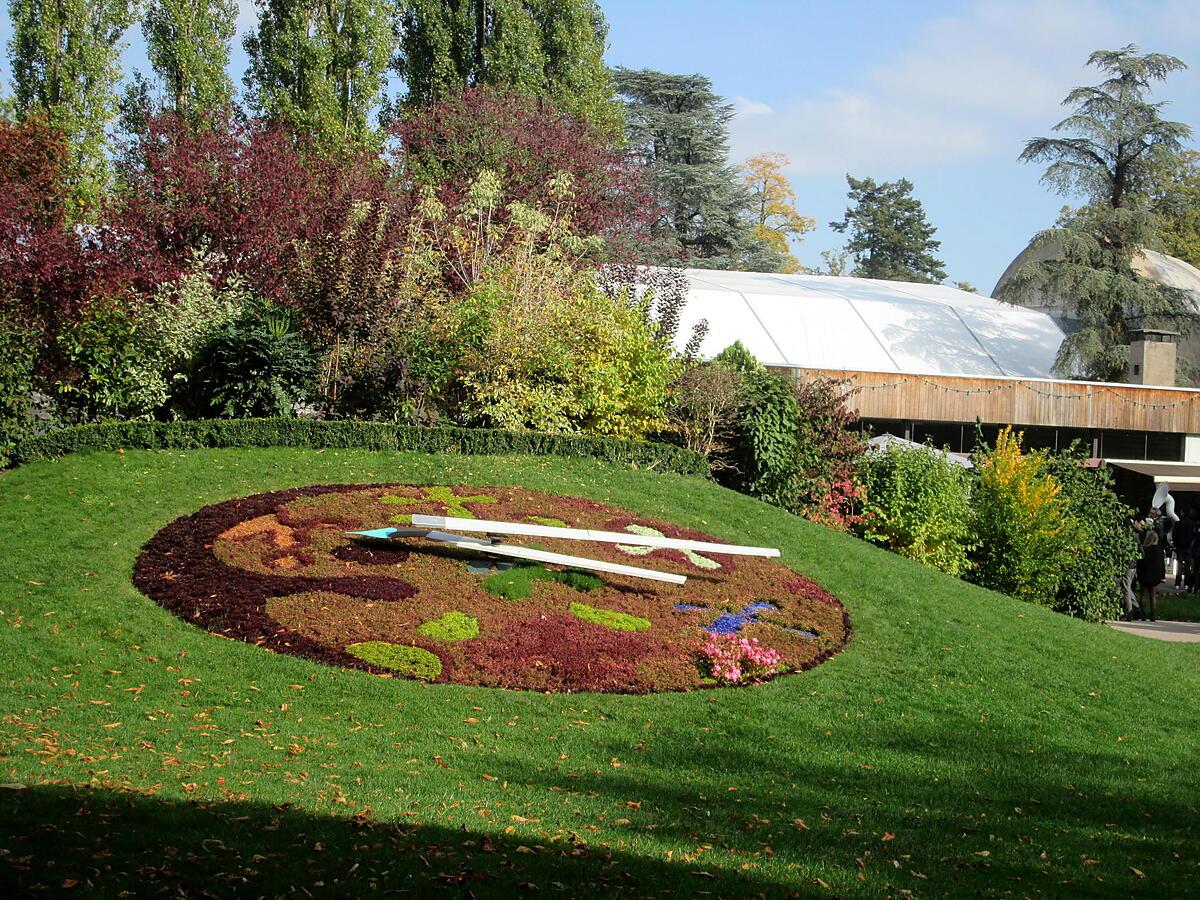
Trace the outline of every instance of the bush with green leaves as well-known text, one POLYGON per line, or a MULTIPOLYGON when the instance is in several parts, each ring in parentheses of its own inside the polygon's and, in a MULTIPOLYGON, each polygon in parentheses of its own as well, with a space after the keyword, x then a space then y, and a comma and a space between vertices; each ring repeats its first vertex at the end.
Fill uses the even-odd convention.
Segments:
POLYGON ((969 553, 973 548, 971 499, 972 477, 967 469, 952 462, 931 446, 918 449, 891 445, 878 452, 869 452, 859 459, 855 470, 865 490, 861 520, 855 530, 863 538, 916 561, 956 576, 962 576, 970 566, 969 553))
POLYGON ((7 464, 13 451, 19 443, 32 434, 34 422, 31 413, 31 399, 36 351, 36 339, 32 333, 13 324, 0 322, 0 466, 7 464))
POLYGON ((1052 606, 1058 611, 1092 621, 1116 619, 1121 614, 1121 592, 1117 581, 1125 572, 1130 561, 1139 556, 1138 545, 1126 523, 1135 511, 1120 500, 1112 488, 1112 471, 1107 467, 1089 467, 1085 465, 1086 453, 1075 447, 1067 451, 1047 457, 1047 472, 1061 485, 1070 513, 1081 529, 1084 542, 1083 550, 1068 559, 1052 606))
POLYGON ((862 449, 862 441, 853 427, 858 418, 846 408, 847 393, 839 382, 825 378, 798 383, 764 368, 739 342, 717 355, 715 362, 738 373, 740 384, 736 422, 731 434, 729 460, 716 468, 723 470, 722 480, 736 489, 839 530, 846 530, 854 521, 852 507, 860 492, 853 479, 853 462, 862 449))
POLYGON ((214 419, 161 422, 112 422, 70 427, 47 432, 22 441, 11 454, 14 464, 57 458, 79 451, 115 451, 124 449, 183 450, 203 448, 286 447, 360 449, 375 451, 515 456, 530 455, 594 459, 628 468, 643 468, 701 478, 708 478, 709 468, 702 456, 669 444, 579 435, 556 435, 449 426, 425 427, 383 422, 313 420, 290 417, 246 420, 214 419))
POLYGON ((211 275, 215 258, 197 251, 188 269, 174 282, 161 284, 151 297, 133 292, 95 299, 82 310, 78 319, 58 329, 47 354, 46 390, 54 399, 57 416, 68 423, 118 419, 168 418, 180 412, 173 399, 186 394, 197 351, 247 307, 249 300, 236 275, 218 290, 211 275))
POLYGON ((574 234, 571 221, 573 186, 568 176, 556 176, 548 187, 549 208, 534 208, 515 201, 498 210, 502 187, 495 173, 483 171, 457 207, 447 208, 429 194, 417 213, 422 226, 411 244, 438 261, 436 268, 449 272, 451 301, 434 305, 433 345, 443 348, 431 368, 450 372, 442 384, 442 399, 449 413, 465 423, 557 433, 586 433, 638 439, 666 425, 667 387, 680 369, 670 343, 652 319, 649 300, 624 291, 610 296, 597 283, 592 264, 601 242, 574 234))
POLYGON ((50 373, 47 379, 48 392, 53 399, 56 417, 69 424, 117 418, 138 418, 147 416, 157 405, 160 396, 155 386, 144 381, 145 347, 141 341, 137 323, 139 298, 133 294, 96 299, 88 304, 77 320, 63 325, 53 337, 53 343, 48 352, 50 373))
POLYGON ((317 355, 296 329, 292 314, 284 308, 262 303, 249 309, 236 319, 220 328, 198 353, 195 371, 188 388, 189 406, 196 414, 232 418, 292 416, 317 378, 317 355))
POLYGON ((143 401, 147 414, 171 405, 173 397, 186 397, 199 350, 223 327, 237 319, 252 303, 238 275, 231 276, 221 288, 214 283, 212 258, 197 252, 188 270, 174 283, 160 286, 152 301, 142 306, 135 321, 136 337, 141 359, 134 367, 134 373, 142 385, 143 401))

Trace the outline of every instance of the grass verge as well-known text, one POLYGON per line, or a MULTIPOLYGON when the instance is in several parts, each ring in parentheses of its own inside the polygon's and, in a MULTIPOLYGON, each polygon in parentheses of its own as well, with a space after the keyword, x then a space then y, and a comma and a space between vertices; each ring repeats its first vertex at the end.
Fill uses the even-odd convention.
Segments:
POLYGON ((373 888, 420 893, 448 885, 490 895, 536 886, 542 893, 889 896, 1186 896, 1199 890, 1198 792, 1200 648, 1149 641, 1065 618, 989 593, 697 479, 620 469, 593 461, 279 449, 94 453, 34 464, 0 476, 0 781, 0 880, 22 894, 87 888, 96 896, 215 893, 362 895, 373 888), (326 667, 202 633, 141 596, 128 580, 139 547, 171 519, 223 498, 313 483, 359 482, 512 484, 608 502, 745 543, 780 546, 784 562, 830 588, 849 608, 856 635, 843 654, 807 673, 754 688, 643 696, 534 694, 411 682, 326 667))

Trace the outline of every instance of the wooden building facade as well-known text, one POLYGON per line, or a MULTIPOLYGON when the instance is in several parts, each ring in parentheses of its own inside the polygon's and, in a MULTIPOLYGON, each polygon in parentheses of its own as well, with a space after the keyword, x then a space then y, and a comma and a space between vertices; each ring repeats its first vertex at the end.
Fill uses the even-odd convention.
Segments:
POLYGON ((1005 424, 1026 432, 1025 446, 1060 449, 1077 440, 1090 447, 1092 457, 1200 461, 1200 390, 1195 389, 1022 378, 907 374, 803 368, 771 367, 798 380, 825 377, 845 382, 855 390, 848 402, 874 434, 888 432, 919 442, 927 440, 955 451, 970 452, 975 442, 975 423, 980 423, 988 440, 1005 424))

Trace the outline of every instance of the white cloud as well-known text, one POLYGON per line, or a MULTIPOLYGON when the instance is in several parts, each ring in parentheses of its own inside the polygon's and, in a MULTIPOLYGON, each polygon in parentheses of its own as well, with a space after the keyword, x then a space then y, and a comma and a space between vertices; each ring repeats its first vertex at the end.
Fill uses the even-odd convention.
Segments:
POLYGON ((984 129, 971 122, 957 121, 935 112, 898 108, 869 93, 857 91, 834 91, 818 99, 794 101, 778 112, 749 116, 739 115, 733 126, 734 155, 739 158, 770 150, 783 151, 791 160, 791 169, 798 174, 839 174, 847 171, 858 172, 874 168, 949 162, 988 151, 988 140, 984 129))
POLYGON ((732 98, 732 103, 734 107, 736 116, 745 117, 773 114, 774 110, 770 105, 744 97, 739 95, 732 98))
POLYGON ((1156 50, 1171 39, 1173 15, 1180 10, 1177 0, 1167 0, 1151 14, 1125 20, 1091 0, 1023 0, 1017 3, 982 0, 956 15, 928 22, 892 57, 860 70, 857 79, 815 96, 797 96, 772 107, 754 99, 735 98, 737 115, 731 127, 734 153, 739 158, 766 151, 782 151, 791 158, 793 174, 822 175, 877 172, 886 177, 897 169, 908 171, 992 157, 1016 158, 1025 139, 1046 131, 1062 117, 1061 100, 1072 86, 1094 80, 1096 73, 1083 67, 1088 53, 1099 47, 1117 47, 1132 41, 1156 50))

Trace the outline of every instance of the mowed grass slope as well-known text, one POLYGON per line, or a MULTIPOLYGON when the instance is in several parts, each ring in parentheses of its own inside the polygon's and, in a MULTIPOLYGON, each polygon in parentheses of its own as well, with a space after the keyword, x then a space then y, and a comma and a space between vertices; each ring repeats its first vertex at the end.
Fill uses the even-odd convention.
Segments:
POLYGON ((992 896, 1189 896, 1200 892, 1200 648, 1153 642, 1063 618, 978 589, 705 482, 578 461, 293 450, 85 453, 0 476, 0 781, 28 787, 0 789, 0 886, 32 893, 278 895, 292 891, 357 896, 452 886, 483 896, 516 892, 617 895, 992 896), (647 696, 545 695, 420 684, 325 667, 209 635, 171 616, 132 588, 130 572, 141 544, 175 517, 221 499, 289 486, 382 481, 518 485, 609 502, 742 542, 780 546, 784 563, 819 580, 847 604, 856 634, 845 652, 813 671, 754 688, 647 696))

